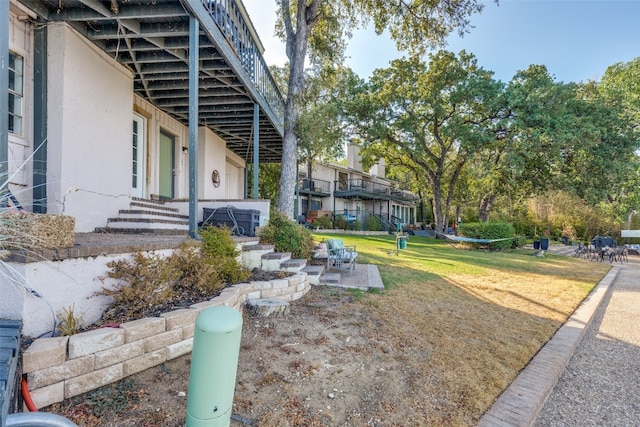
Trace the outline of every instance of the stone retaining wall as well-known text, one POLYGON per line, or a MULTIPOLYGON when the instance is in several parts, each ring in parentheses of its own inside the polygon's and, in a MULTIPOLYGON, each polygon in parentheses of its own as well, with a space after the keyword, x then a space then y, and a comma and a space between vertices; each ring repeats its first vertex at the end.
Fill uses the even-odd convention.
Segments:
POLYGON ((220 295, 208 301, 196 304, 187 309, 180 309, 162 314, 160 317, 146 318, 125 323, 116 328, 102 328, 66 337, 43 338, 35 340, 22 356, 22 368, 27 377, 31 395, 36 406, 40 408, 95 389, 191 352, 196 318, 199 312, 210 307, 225 305, 241 311, 245 301, 263 298, 276 298, 288 301, 298 300, 309 291, 310 285, 306 273, 301 272, 287 278, 268 281, 243 283, 224 289, 220 295))

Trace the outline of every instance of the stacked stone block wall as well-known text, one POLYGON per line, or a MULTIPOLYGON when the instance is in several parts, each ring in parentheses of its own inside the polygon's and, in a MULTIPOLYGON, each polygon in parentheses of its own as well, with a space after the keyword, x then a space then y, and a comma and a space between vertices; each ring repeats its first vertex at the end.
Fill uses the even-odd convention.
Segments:
POLYGON ((225 305, 241 311, 246 301, 263 298, 276 298, 288 301, 298 300, 309 291, 310 285, 306 273, 301 272, 284 279, 237 284, 223 290, 220 295, 208 301, 195 304, 187 309, 180 309, 162 314, 158 317, 140 319, 122 324, 117 327, 102 328, 66 337, 42 338, 35 340, 22 356, 23 370, 27 377, 29 387, 34 404, 40 408, 95 389, 191 352, 196 318, 199 312, 210 307, 225 305))

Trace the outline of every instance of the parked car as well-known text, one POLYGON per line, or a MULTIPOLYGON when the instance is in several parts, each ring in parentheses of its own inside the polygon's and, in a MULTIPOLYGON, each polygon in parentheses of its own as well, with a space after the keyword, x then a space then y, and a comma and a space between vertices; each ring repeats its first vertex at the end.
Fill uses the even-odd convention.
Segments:
POLYGON ((351 223, 356 221, 356 217, 354 214, 346 213, 344 214, 338 214, 335 216, 344 218, 344 219, 347 223, 351 223))

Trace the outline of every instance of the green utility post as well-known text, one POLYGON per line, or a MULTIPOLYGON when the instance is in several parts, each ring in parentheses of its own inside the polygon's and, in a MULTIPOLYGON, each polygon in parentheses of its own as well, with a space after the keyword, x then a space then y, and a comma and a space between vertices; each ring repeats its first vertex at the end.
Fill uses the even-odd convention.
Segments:
POLYGON ((242 323, 242 315, 235 309, 223 305, 202 310, 196 320, 187 401, 186 427, 228 427, 230 424, 241 337, 242 323))

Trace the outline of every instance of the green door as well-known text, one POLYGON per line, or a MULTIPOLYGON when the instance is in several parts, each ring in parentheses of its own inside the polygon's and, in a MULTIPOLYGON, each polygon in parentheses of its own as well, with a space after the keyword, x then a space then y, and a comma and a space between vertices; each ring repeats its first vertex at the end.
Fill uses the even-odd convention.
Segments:
POLYGON ((159 156, 159 196, 166 198, 174 198, 174 185, 175 163, 175 141, 174 137, 163 132, 160 133, 159 156))

